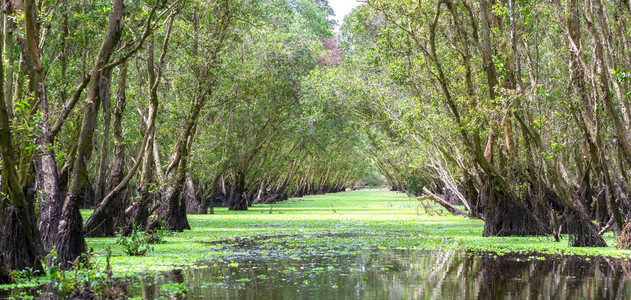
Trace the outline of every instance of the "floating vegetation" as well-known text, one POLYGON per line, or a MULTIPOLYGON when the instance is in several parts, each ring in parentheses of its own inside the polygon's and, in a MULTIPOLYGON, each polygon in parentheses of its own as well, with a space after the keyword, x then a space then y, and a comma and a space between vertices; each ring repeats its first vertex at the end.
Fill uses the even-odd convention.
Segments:
MULTIPOLYGON (((417 200, 400 193, 384 191, 355 191, 349 192, 305 197, 298 201, 290 201, 274 204, 275 214, 266 213, 271 205, 256 205, 248 211, 229 211, 224 208, 215 208, 215 215, 189 215, 192 230, 162 236, 163 243, 152 244, 153 250, 142 256, 129 256, 124 245, 116 244, 117 238, 88 238, 88 247, 94 249, 92 259, 96 264, 106 265, 107 248, 111 247, 110 264, 114 278, 127 284, 127 292, 130 297, 151 291, 155 296, 182 295, 186 289, 188 297, 202 293, 202 286, 215 291, 236 288, 268 287, 279 282, 291 283, 302 289, 324 285, 333 290, 345 290, 346 277, 358 272, 357 282, 373 282, 377 274, 395 274, 400 277, 410 276, 405 265, 430 259, 434 262, 442 255, 475 261, 482 259, 520 261, 534 264, 538 261, 569 259, 573 262, 596 263, 606 261, 619 268, 621 260, 610 258, 630 258, 631 251, 612 247, 600 248, 579 248, 567 246, 567 236, 562 236, 562 242, 555 242, 552 237, 482 237, 483 222, 479 220, 448 215, 430 215, 416 212, 417 200), (337 213, 331 213, 331 202, 335 202, 337 213), (323 282, 323 275, 331 281, 323 282)), ((29 292, 43 283, 37 280, 29 284, 23 283, 1 286, 13 293, 29 292)), ((609 244, 615 244, 615 239, 609 233, 604 236, 609 244)))

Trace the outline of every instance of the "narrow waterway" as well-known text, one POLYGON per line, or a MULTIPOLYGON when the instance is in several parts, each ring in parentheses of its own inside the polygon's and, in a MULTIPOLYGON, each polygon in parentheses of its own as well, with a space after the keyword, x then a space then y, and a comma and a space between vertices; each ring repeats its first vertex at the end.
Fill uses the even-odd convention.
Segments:
MULTIPOLYGON (((166 234, 164 243, 151 245, 154 249, 142 256, 128 256, 115 238, 91 240, 95 250, 94 263, 102 275, 108 246, 112 249, 112 268, 114 276, 128 276, 113 285, 123 298, 162 299, 482 299, 631 299, 631 261, 599 256, 516 254, 497 255, 493 252, 468 252, 466 247, 472 245, 487 251, 505 252, 518 250, 525 253, 547 245, 561 249, 560 253, 577 253, 563 242, 555 243, 543 238, 522 237, 514 238, 481 238, 482 221, 447 215, 438 216, 425 210, 418 201, 398 192, 362 191, 311 196, 271 205, 256 205, 244 213, 217 208, 214 215, 190 216, 192 231, 166 234), (149 268, 156 266, 166 266, 168 273, 149 268)), ((33 297, 43 299, 57 299, 58 287, 46 285, 38 288, 0 291, 0 299, 33 297)), ((85 298, 98 297, 98 292, 76 293, 85 298)), ((63 276, 73 278, 74 271, 63 276)))

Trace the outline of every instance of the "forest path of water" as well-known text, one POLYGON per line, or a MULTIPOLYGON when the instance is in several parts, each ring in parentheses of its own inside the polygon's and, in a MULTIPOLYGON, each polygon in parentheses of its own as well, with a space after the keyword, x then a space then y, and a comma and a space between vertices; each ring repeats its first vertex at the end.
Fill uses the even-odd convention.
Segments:
MULTIPOLYGON (((430 206, 431 211, 426 211, 427 205, 405 194, 382 190, 361 190, 349 192, 308 196, 274 204, 255 205, 247 211, 230 211, 225 208, 216 208, 213 215, 188 215, 193 230, 167 234, 165 243, 153 245, 153 249, 143 256, 128 256, 116 238, 94 238, 87 241, 98 269, 104 269, 107 249, 111 248, 111 263, 114 275, 126 285, 127 296, 151 299, 185 293, 194 299, 253 298, 276 299, 300 298, 311 299, 346 298, 353 299, 416 298, 501 299, 510 295, 517 298, 536 298, 540 295, 552 295, 553 300, 580 297, 612 298, 631 294, 628 277, 631 273, 631 263, 611 256, 628 257, 630 252, 610 248, 568 248, 566 240, 556 243, 551 238, 533 237, 482 237, 482 221, 448 214, 437 206, 430 206)), ((85 210, 84 217, 92 212, 85 210)))
MULTIPOLYGON (((173 264, 189 264, 196 261, 212 259, 227 254, 217 250, 223 247, 222 243, 234 239, 241 240, 248 239, 255 243, 300 243, 304 247, 319 243, 325 243, 318 246, 329 248, 348 246, 348 242, 344 237, 351 238, 369 246, 410 247, 420 240, 419 236, 424 232, 423 226, 441 223, 451 227, 445 221, 453 217, 447 216, 430 216, 425 214, 421 205, 415 200, 404 194, 382 190, 362 190, 356 191, 294 198, 280 203, 255 205, 246 211, 230 211, 224 207, 215 208, 213 215, 188 215, 192 230, 166 236, 166 244, 156 245, 154 250, 143 257, 131 257, 124 255, 120 246, 114 244, 115 238, 100 238, 88 239, 88 246, 94 248, 97 253, 103 251, 108 245, 113 247, 112 263, 115 271, 137 271, 139 267, 148 270, 169 270, 173 264)), ((473 230, 481 231, 479 221, 462 220, 473 230)), ((441 227, 445 230, 456 230, 456 223, 452 229, 441 227)), ((85 218, 91 211, 84 211, 85 218)))
MULTIPOLYGON (((159 246, 145 257, 128 257, 116 252, 112 260, 116 270, 136 273, 143 269, 164 270, 157 278, 150 276, 143 280, 128 281, 130 296, 156 297, 164 296, 173 291, 185 290, 190 298, 206 299, 239 298, 283 299, 294 298, 318 299, 339 298, 362 299, 439 299, 501 299, 511 295, 518 298, 538 298, 542 295, 550 295, 554 299, 568 299, 578 297, 610 298, 630 294, 626 270, 631 270, 628 263, 620 259, 597 257, 546 255, 537 253, 517 254, 508 251, 528 252, 532 249, 558 249, 569 252, 565 242, 557 243, 545 238, 481 238, 482 222, 464 217, 428 214, 417 200, 404 194, 381 190, 362 190, 350 192, 311 196, 270 205, 256 205, 248 211, 231 211, 221 208, 216 209, 214 215, 189 216, 193 230, 167 237, 167 243, 159 246)), ((112 239, 90 240, 91 245, 102 247, 112 239)), ((626 254, 614 249, 598 249, 606 254, 626 254)))
MULTIPOLYGON (((196 262, 212 260, 230 255, 248 254, 255 248, 275 247, 279 255, 301 249, 324 251, 332 249, 344 249, 348 250, 374 248, 416 250, 457 250, 530 253, 593 255, 616 257, 631 257, 631 251, 612 248, 573 248, 567 246, 567 237, 556 243, 551 237, 482 237, 483 221, 468 218, 451 216, 443 211, 440 215, 427 213, 423 204, 405 194, 383 190, 361 190, 356 191, 308 196, 274 204, 255 205, 246 211, 230 211, 225 208, 216 208, 213 215, 188 215, 192 230, 171 234, 165 238, 166 243, 155 245, 153 250, 145 256, 133 257, 125 255, 121 246, 115 244, 116 238, 100 238, 88 239, 88 247, 94 248, 97 258, 102 260, 107 247, 111 247, 113 256, 111 260, 115 273, 126 272, 163 271, 173 269, 174 265, 187 266, 196 262)), ((609 232, 606 236, 609 245, 615 245, 615 240, 609 232)), ((84 211, 85 216, 91 212, 84 211)))

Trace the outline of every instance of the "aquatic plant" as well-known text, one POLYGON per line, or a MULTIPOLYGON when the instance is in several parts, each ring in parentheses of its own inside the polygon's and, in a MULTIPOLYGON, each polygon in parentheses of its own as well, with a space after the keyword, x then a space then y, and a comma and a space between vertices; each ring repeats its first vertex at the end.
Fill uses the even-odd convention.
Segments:
POLYGON ((156 242, 157 240, 161 240, 161 236, 156 233, 159 231, 153 231, 154 233, 146 237, 141 228, 139 228, 134 224, 132 224, 132 229, 129 237, 122 234, 116 242, 118 244, 122 246, 126 254, 133 256, 143 256, 149 251, 153 249, 150 242, 156 242))
POLYGON ((52 287, 58 297, 63 298, 91 298, 97 295, 110 299, 124 297, 126 293, 124 286, 114 281, 112 274, 112 269, 110 263, 111 255, 111 251, 108 247, 106 257, 106 264, 104 267, 97 263, 93 263, 91 252, 85 254, 74 262, 69 270, 65 271, 61 268, 56 249, 51 251, 44 261, 49 261, 49 265, 45 267, 46 281, 46 285, 52 287))

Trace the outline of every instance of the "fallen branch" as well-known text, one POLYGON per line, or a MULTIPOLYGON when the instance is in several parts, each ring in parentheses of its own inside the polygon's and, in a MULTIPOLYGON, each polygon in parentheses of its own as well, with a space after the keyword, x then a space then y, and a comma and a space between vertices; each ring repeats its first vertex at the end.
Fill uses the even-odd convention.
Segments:
POLYGON ((608 231, 613 224, 614 219, 613 215, 608 222, 606 224, 599 232, 598 234, 602 236, 604 233, 608 231))
POLYGON ((467 216, 468 214, 460 210, 443 199, 439 196, 435 194, 430 191, 425 187, 422 188, 426 196, 424 196, 433 200, 443 207, 452 214, 456 216, 467 216))

